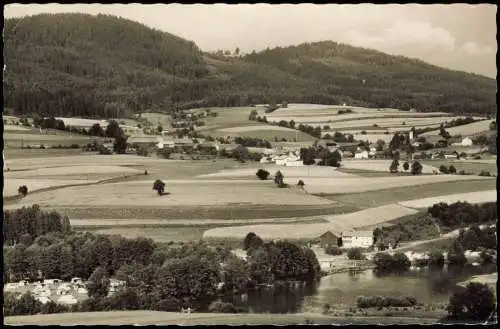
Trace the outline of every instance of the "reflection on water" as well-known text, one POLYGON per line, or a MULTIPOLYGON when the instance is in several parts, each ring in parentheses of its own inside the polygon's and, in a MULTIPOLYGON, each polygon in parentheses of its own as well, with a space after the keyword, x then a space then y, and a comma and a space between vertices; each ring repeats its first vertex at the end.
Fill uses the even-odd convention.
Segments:
POLYGON ((344 272, 324 277, 316 284, 308 284, 304 286, 298 286, 280 287, 254 290, 243 296, 239 295, 223 298, 226 300, 253 313, 293 313, 312 310, 321 310, 325 303, 332 305, 338 304, 351 305, 355 304, 359 296, 413 296, 421 303, 446 303, 452 293, 459 289, 455 284, 473 275, 489 273, 496 271, 495 265, 487 267, 445 268, 441 270, 432 270, 426 269, 411 271, 398 275, 393 274, 385 275, 378 275, 373 270, 344 272))

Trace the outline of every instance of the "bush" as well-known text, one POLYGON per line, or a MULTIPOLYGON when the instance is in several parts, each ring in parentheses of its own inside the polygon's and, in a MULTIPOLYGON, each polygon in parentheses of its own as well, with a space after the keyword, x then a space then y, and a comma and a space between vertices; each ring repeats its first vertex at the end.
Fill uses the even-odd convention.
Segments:
POLYGON ((490 318, 495 309, 495 296, 492 290, 487 285, 479 283, 473 282, 468 284, 465 291, 456 293, 451 296, 447 309, 449 316, 447 317, 451 320, 470 321, 485 321, 490 318))
POLYGON ((444 165, 442 165, 439 167, 439 171, 442 173, 447 174, 449 173, 448 169, 449 168, 444 165))
POLYGON ((305 185, 305 183, 301 180, 299 180, 297 185, 300 187, 306 186, 305 185))
POLYGON ((257 177, 261 180, 267 180, 270 174, 268 171, 261 169, 259 169, 256 174, 257 177))
POLYGON ((373 296, 369 297, 359 297, 357 301, 357 307, 361 309, 366 308, 377 308, 380 310, 384 307, 412 307, 417 305, 417 300, 413 297, 409 296, 401 297, 390 297, 373 296))
POLYGON ((452 165, 450 165, 448 171, 450 174, 455 174, 457 172, 456 168, 452 165))
POLYGON ((350 260, 363 260, 364 258, 361 248, 352 248, 348 250, 347 255, 350 260))
POLYGON ((334 255, 332 256, 341 255, 342 253, 342 251, 338 246, 330 245, 325 248, 325 253, 329 255, 334 255))
POLYGON ((480 171, 479 176, 491 176, 490 172, 489 171, 481 170, 481 173, 480 171))
POLYGON ((466 170, 461 170, 457 173, 460 175, 466 175, 468 174, 464 171, 466 170))
POLYGON ((422 174, 423 166, 419 163, 421 162, 416 161, 412 163, 411 168, 411 174, 414 175, 418 175, 422 174))
POLYGON ((238 309, 231 303, 228 303, 219 301, 215 301, 210 304, 208 311, 212 313, 238 313, 238 309))
POLYGON ((28 193, 28 189, 26 185, 20 185, 18 189, 18 193, 22 195, 22 196, 26 196, 28 193))
POLYGON ((112 154, 111 150, 110 150, 107 148, 101 145, 101 147, 100 145, 98 151, 100 155, 110 155, 112 154))
POLYGON ((70 148, 74 149, 78 149, 79 147, 79 145, 77 144, 72 144, 71 143, 70 148))

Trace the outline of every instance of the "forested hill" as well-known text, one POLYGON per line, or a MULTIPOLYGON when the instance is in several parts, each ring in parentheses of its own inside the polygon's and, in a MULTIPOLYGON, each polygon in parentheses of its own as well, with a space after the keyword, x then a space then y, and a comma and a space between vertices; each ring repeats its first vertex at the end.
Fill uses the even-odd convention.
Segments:
POLYGON ((494 79, 440 68, 420 61, 332 42, 309 43, 291 47, 271 49, 237 58, 231 58, 204 53, 193 43, 168 33, 154 30, 135 22, 107 15, 65 14, 44 14, 25 18, 5 19, 4 38, 4 56, 6 67, 4 74, 4 107, 13 108, 22 113, 36 113, 47 115, 107 116, 118 111, 122 116, 145 110, 169 111, 173 109, 200 106, 233 106, 282 101, 333 104, 343 103, 379 107, 415 108, 421 111, 443 111, 459 113, 483 113, 494 114, 496 110, 496 83, 494 79))

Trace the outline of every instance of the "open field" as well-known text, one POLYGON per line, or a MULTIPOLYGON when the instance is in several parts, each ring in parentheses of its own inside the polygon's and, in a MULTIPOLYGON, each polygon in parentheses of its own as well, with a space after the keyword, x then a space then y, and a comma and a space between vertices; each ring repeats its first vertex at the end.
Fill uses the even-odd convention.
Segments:
POLYGON ((160 113, 148 112, 144 112, 146 113, 141 113, 141 117, 149 121, 152 125, 156 127, 156 126, 160 125, 165 129, 169 127, 170 127, 172 120, 171 116, 166 114, 160 113))
MULTIPOLYGON (((90 207, 82 206, 69 206, 43 207, 47 210, 53 209, 67 216, 71 219, 85 219, 90 218, 113 219, 145 219, 149 220, 154 219, 185 220, 186 218, 203 220, 208 218, 213 219, 235 220, 242 219, 252 219, 299 218, 304 217, 328 215, 352 212, 360 209, 353 205, 346 205, 336 203, 324 205, 288 205, 284 207, 280 205, 265 204, 259 205, 235 205, 237 204, 225 205, 185 206, 171 206, 167 207, 149 206, 94 206, 90 207)), ((4 205, 4 209, 17 209, 23 205, 19 204, 14 204, 4 205)))
POLYGON ((457 187, 461 190, 471 192, 490 190, 496 188, 496 181, 493 179, 489 180, 472 180, 456 182, 442 182, 388 189, 358 193, 338 195, 322 195, 322 197, 339 202, 340 204, 356 206, 362 209, 367 208, 390 204, 404 201, 430 197, 436 197, 449 194, 456 193, 457 187))
POLYGON ((262 125, 262 124, 255 121, 247 120, 250 114, 254 108, 250 107, 234 107, 230 108, 211 108, 211 112, 216 112, 217 116, 215 117, 209 116, 200 120, 205 121, 205 126, 198 127, 197 130, 202 131, 216 129, 214 128, 220 129, 243 126, 262 125))
POLYGON ((498 273, 494 273, 490 274, 487 274, 474 276, 470 278, 470 279, 463 282, 457 284, 465 287, 468 283, 472 282, 476 282, 486 284, 496 292, 496 287, 498 279, 498 273))
POLYGON ((329 223, 307 224, 282 224, 278 225, 274 224, 254 225, 223 227, 216 228, 206 231, 202 237, 210 239, 216 238, 243 239, 250 231, 255 233, 264 239, 287 239, 296 240, 317 238, 328 230, 337 233, 350 230, 359 227, 381 223, 412 214, 418 211, 394 204, 391 205, 368 209, 352 213, 327 216, 321 216, 329 223))
POLYGON ((3 198, 18 195, 18 190, 19 186, 24 185, 28 187, 29 192, 35 191, 48 188, 57 187, 67 186, 81 184, 94 183, 97 181, 89 181, 85 179, 75 179, 71 180, 67 179, 58 179, 60 180, 52 179, 35 179, 14 178, 4 179, 3 194, 3 198))
POLYGON ((271 182, 256 181, 243 184, 234 184, 230 181, 216 182, 187 181, 177 182, 173 181, 167 182, 166 191, 171 194, 159 196, 152 189, 152 181, 141 182, 137 181, 129 183, 113 183, 98 185, 92 185, 54 190, 34 195, 28 195, 22 199, 22 204, 37 204, 48 207, 69 206, 122 206, 126 207, 135 206, 153 206, 164 207, 182 205, 188 206, 209 205, 247 204, 306 205, 320 205, 331 204, 332 202, 318 197, 307 195, 300 189, 279 189, 271 182))
MULTIPOLYGON (((484 120, 476 122, 465 125, 449 128, 446 129, 451 136, 457 135, 466 136, 473 136, 484 132, 488 132, 490 123, 495 120, 484 120)), ((421 134, 421 136, 430 136, 439 134, 439 130, 434 130, 421 134)))
POLYGON ((17 179, 30 179, 35 181, 40 178, 43 179, 70 179, 90 181, 99 181, 108 180, 114 178, 122 177, 126 178, 135 175, 143 174, 143 172, 139 170, 127 167, 95 165, 80 166, 76 166, 41 168, 30 170, 8 171, 4 173, 4 180, 17 179))
POLYGON ((466 173, 470 173, 475 175, 479 174, 482 170, 490 172, 492 174, 497 174, 497 167, 496 162, 489 163, 479 162, 482 160, 422 160, 421 164, 424 164, 438 168, 442 165, 448 166, 452 165, 456 168, 457 172, 463 169, 466 173))
MULTIPOLYGON (((271 142, 276 139, 281 140, 284 138, 288 141, 308 142, 307 141, 311 142, 316 139, 312 136, 300 131, 287 128, 281 129, 272 129, 275 128, 282 128, 284 127, 270 126, 255 126, 259 128, 251 129, 252 126, 247 126, 243 128, 250 128, 249 130, 237 132, 234 131, 230 132, 224 131, 220 129, 212 131, 209 134, 215 137, 225 137, 229 136, 236 137, 241 137, 258 138, 270 141, 271 142)), ((233 129, 231 128, 225 128, 228 129, 233 129)), ((237 127, 242 128, 244 127, 237 127)))
POLYGON ((135 165, 145 165, 160 163, 170 163, 183 162, 180 160, 168 160, 144 157, 140 157, 135 155, 78 155, 70 156, 50 157, 24 158, 18 158, 12 159, 6 158, 6 165, 12 170, 23 170, 41 168, 46 168, 77 165, 81 166, 90 165, 105 165, 113 164, 114 166, 135 165))
POLYGON ((391 141, 394 135, 395 134, 388 134, 374 133, 376 134, 370 133, 366 133, 368 134, 356 134, 353 136, 355 140, 363 141, 367 141, 369 143, 375 143, 379 140, 383 141, 388 145, 390 141, 391 141))
POLYGON ((389 171, 385 172, 381 171, 374 171, 358 169, 340 168, 337 170, 342 173, 354 175, 362 177, 381 177, 406 176, 410 176, 411 174, 409 171, 405 172, 406 171, 401 172, 391 173, 389 171))
MULTIPOLYGON (((358 177, 337 177, 329 179, 321 178, 308 178, 305 182, 304 189, 310 194, 335 194, 358 193, 370 191, 389 189, 402 187, 427 184, 439 182, 447 182, 452 181, 457 182, 462 181, 483 179, 488 182, 495 179, 491 177, 484 177, 464 175, 440 175, 400 176, 376 177, 364 177, 361 179, 358 177)), ((291 184, 297 184, 296 180, 288 179, 285 175, 284 182, 291 184)))
POLYGON ((292 120, 299 123, 305 122, 312 123, 324 122, 333 123, 356 120, 375 120, 396 119, 398 120, 403 119, 408 119, 412 120, 415 118, 436 118, 449 116, 449 114, 439 113, 423 113, 401 112, 385 112, 361 113, 355 113, 339 114, 335 113, 331 114, 325 113, 319 113, 319 111, 315 111, 315 115, 308 113, 300 114, 284 113, 286 112, 275 113, 278 111, 266 114, 268 121, 277 122, 283 120, 288 122, 292 120))
POLYGON ((442 202, 448 204, 460 201, 466 201, 470 203, 476 203, 497 202, 497 189, 493 190, 483 191, 464 193, 452 194, 434 197, 414 200, 402 202, 398 203, 406 207, 417 208, 424 208, 432 206, 434 204, 442 202))
MULTIPOLYGON (((388 118, 366 119, 356 120, 325 123, 329 125, 332 130, 343 128, 360 127, 368 127, 372 126, 376 124, 380 127, 387 128, 391 127, 393 128, 403 126, 410 126, 408 127, 417 126, 415 127, 421 126, 437 124, 443 123, 460 117, 455 117, 449 116, 447 117, 432 117, 414 118, 416 117, 408 118, 388 118)), ((310 124, 315 123, 313 122, 309 122, 310 124)))
POLYGON ((265 125, 257 125, 253 126, 245 126, 235 127, 229 128, 219 129, 219 131, 230 133, 250 132, 255 131, 265 130, 278 131, 295 131, 295 130, 288 128, 279 126, 265 125))
MULTIPOLYGON (((203 233, 207 230, 218 227, 238 225, 244 225, 252 222, 275 223, 275 225, 281 225, 279 220, 283 220, 282 224, 288 224, 292 223, 297 224, 306 223, 322 223, 323 221, 316 219, 295 220, 283 219, 265 219, 263 220, 212 220, 212 222, 200 220, 178 220, 168 221, 169 225, 155 225, 146 220, 144 224, 140 226, 121 226, 119 223, 124 221, 113 221, 118 224, 107 227, 98 223, 94 226, 88 225, 84 227, 75 226, 74 221, 71 221, 71 224, 74 229, 94 232, 98 234, 107 234, 111 235, 118 234, 130 238, 143 237, 145 236, 159 242, 183 242, 196 241, 202 239, 203 233)), ((106 220, 106 224, 110 224, 106 220)))
POLYGON ((29 131, 30 129, 26 127, 15 125, 4 125, 4 131, 29 131))
POLYGON ((59 157, 65 157, 77 155, 89 155, 81 149, 55 149, 51 148, 49 149, 4 149, 4 155, 7 160, 14 159, 25 159, 36 158, 59 157))
POLYGON ((98 123, 104 130, 106 128, 108 124, 107 120, 89 119, 76 118, 62 117, 57 117, 54 119, 61 120, 64 122, 65 126, 70 125, 68 126, 80 127, 91 128, 94 124, 98 123))
POLYGON ((355 177, 355 175, 340 172, 340 171, 333 167, 323 166, 312 166, 292 167, 288 167, 270 164, 262 164, 255 168, 248 168, 224 170, 215 173, 196 176, 200 178, 216 178, 214 177, 223 178, 237 177, 246 178, 257 179, 256 175, 257 169, 263 169, 269 172, 271 181, 273 176, 278 170, 281 171, 285 178, 289 177, 298 178, 302 178, 321 177, 325 178, 340 177, 355 177))
POLYGON ((6 131, 3 135, 5 148, 19 148, 22 146, 27 147, 25 146, 43 145, 47 147, 60 145, 64 146, 68 146, 73 144, 77 144, 81 145, 91 143, 99 138, 87 136, 66 132, 59 134, 40 134, 39 131, 36 133, 29 133, 29 131, 22 131, 22 133, 6 131))
POLYGON ((290 325, 303 324, 307 321, 311 321, 317 324, 345 324, 427 324, 436 323, 438 319, 389 317, 346 317, 342 318, 313 313, 279 314, 235 314, 213 313, 193 313, 189 314, 183 313, 148 311, 112 311, 105 312, 72 313, 5 317, 5 324, 10 325, 130 325, 136 324, 141 325, 261 325, 265 324, 274 325, 290 325))
MULTIPOLYGON (((389 172, 389 168, 393 160, 367 160, 369 159, 357 160, 343 159, 341 166, 343 168, 350 169, 367 170, 378 171, 389 172)), ((438 168, 428 165, 422 164, 423 166, 422 173, 427 174, 431 174, 435 171, 439 171, 438 168)), ((402 166, 404 161, 400 160, 400 165, 399 169, 402 171, 403 170, 402 166)))

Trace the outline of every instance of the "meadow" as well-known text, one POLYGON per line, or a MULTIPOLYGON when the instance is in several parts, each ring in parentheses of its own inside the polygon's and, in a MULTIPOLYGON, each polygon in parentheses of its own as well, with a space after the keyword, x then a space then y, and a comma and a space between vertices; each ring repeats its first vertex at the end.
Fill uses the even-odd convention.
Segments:
POLYGON ((473 192, 452 194, 433 197, 419 199, 415 200, 400 202, 400 204, 406 207, 417 208, 425 208, 430 207, 434 204, 443 202, 448 204, 457 202, 462 201, 466 201, 470 203, 476 203, 497 202, 497 190, 495 189, 493 190, 481 191, 473 192))
MULTIPOLYGON (((370 160, 366 159, 360 160, 347 159, 343 159, 341 164, 341 168, 350 169, 364 170, 369 171, 376 171, 389 172, 389 168, 393 160, 370 160)), ((431 174, 435 171, 440 171, 436 167, 424 164, 423 163, 422 173, 427 174, 431 174)), ((400 159, 400 165, 398 169, 403 172, 402 164, 403 166, 404 161, 400 159)))
POLYGON ((421 198, 434 197, 456 193, 458 188, 463 191, 475 192, 495 189, 496 185, 496 181, 492 179, 490 180, 472 180, 456 182, 452 181, 446 182, 433 182, 426 184, 396 188, 372 191, 358 193, 330 195, 326 194, 320 195, 323 197, 345 205, 354 205, 362 209, 374 207, 421 198))
POLYGON ((467 173, 475 175, 479 174, 482 171, 487 171, 492 174, 496 175, 498 170, 496 162, 483 162, 480 160, 423 160, 422 163, 423 164, 431 166, 438 168, 442 165, 449 167, 451 164, 456 168, 457 172, 463 170, 467 173))
POLYGON ((107 312, 71 313, 25 316, 13 316, 5 318, 5 324, 10 325, 73 325, 77 324, 84 325, 128 325, 132 324, 143 325, 261 325, 265 324, 280 325, 293 325, 309 323, 328 325, 335 324, 417 324, 424 324, 436 323, 437 318, 429 318, 399 317, 395 318, 387 317, 337 317, 311 313, 281 314, 235 314, 213 313, 194 313, 188 314, 182 313, 151 311, 109 311, 107 312))
MULTIPOLYGON (((475 122, 468 124, 450 128, 446 129, 451 136, 459 135, 462 136, 473 136, 484 132, 488 132, 490 130, 489 127, 490 123, 494 120, 480 120, 482 121, 475 122)), ((421 134, 423 137, 427 136, 438 135, 440 130, 434 130, 421 134)))

